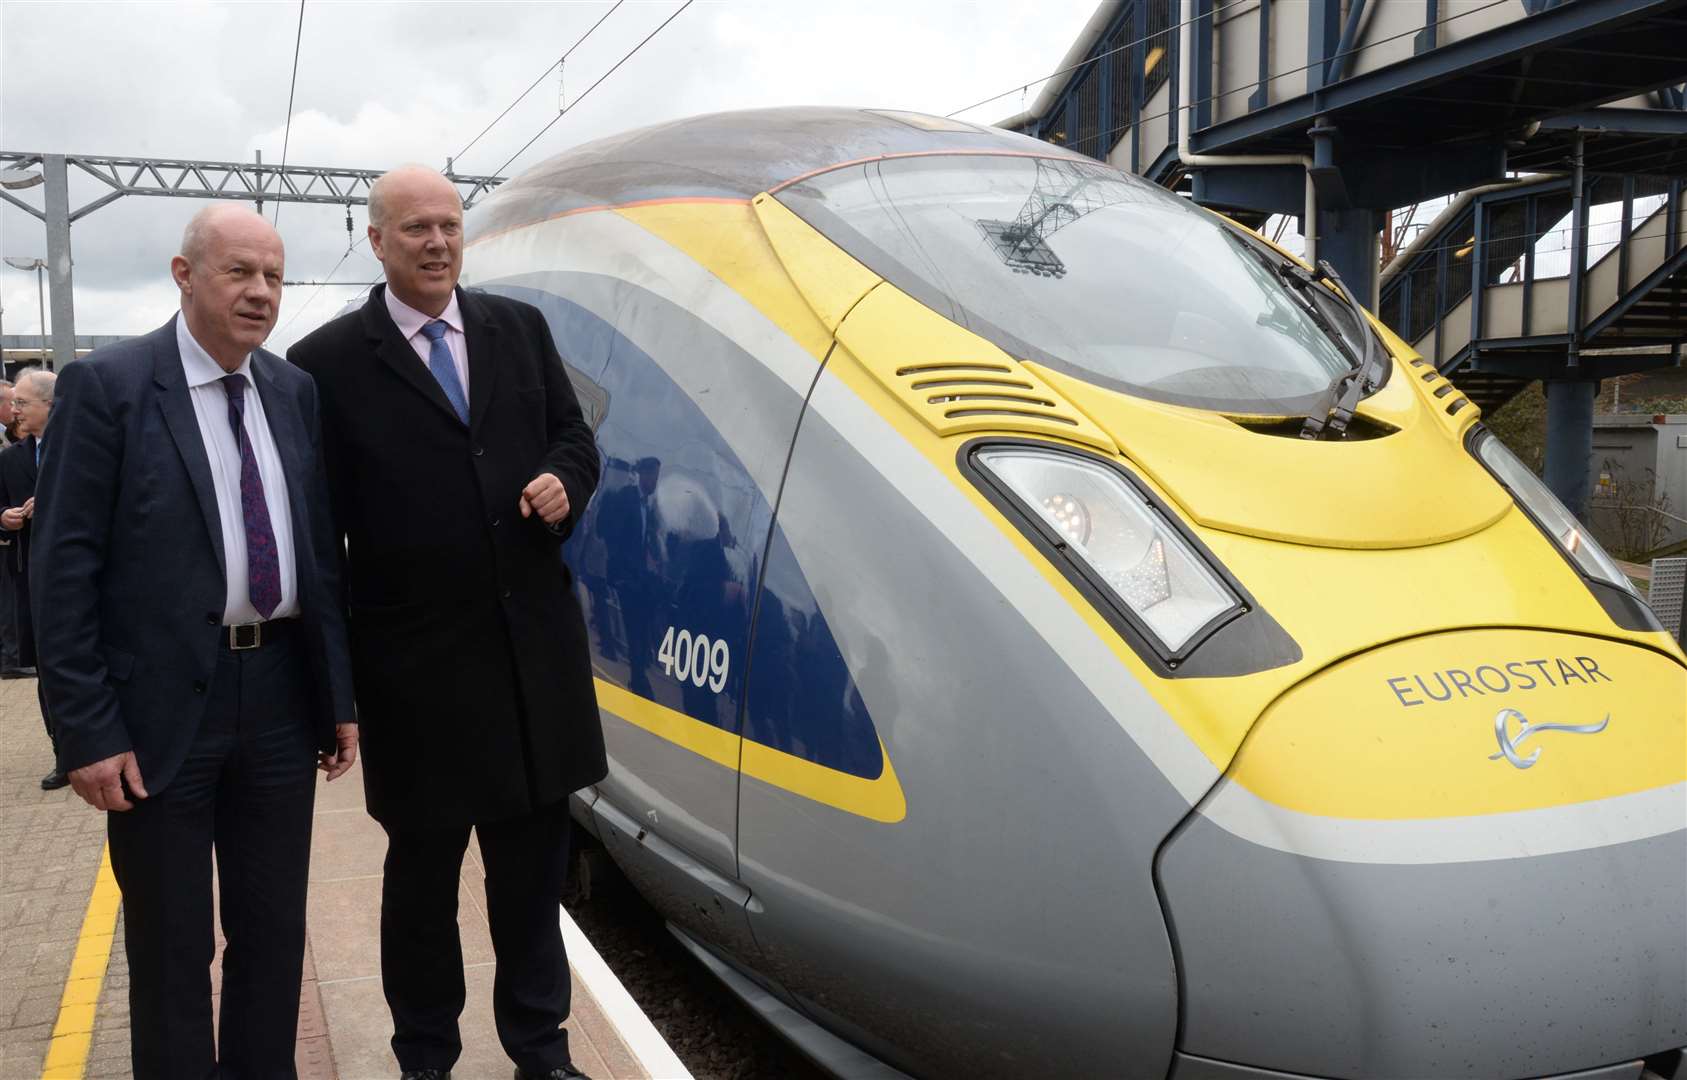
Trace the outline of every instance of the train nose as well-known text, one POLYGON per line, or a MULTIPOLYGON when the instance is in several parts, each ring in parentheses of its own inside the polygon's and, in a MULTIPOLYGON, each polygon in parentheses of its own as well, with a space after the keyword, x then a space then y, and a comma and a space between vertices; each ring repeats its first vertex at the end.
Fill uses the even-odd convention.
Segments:
POLYGON ((1399 642, 1330 667, 1280 698, 1254 727, 1228 774, 1163 851, 1159 879, 1179 955, 1184 1012, 1181 1052, 1193 1058, 1331 1077, 1538 1078, 1632 1060, 1687 1045, 1687 673, 1673 657, 1642 647, 1562 633, 1475 629, 1399 642))

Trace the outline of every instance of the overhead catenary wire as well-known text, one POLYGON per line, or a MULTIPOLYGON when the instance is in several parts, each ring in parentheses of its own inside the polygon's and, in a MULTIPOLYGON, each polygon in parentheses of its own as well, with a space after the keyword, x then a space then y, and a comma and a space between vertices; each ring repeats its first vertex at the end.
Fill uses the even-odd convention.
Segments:
MULTIPOLYGON (((281 160, 281 171, 277 173, 278 184, 285 184, 284 172, 290 141, 290 129, 293 112, 300 51, 302 40, 302 27, 305 5, 305 0, 300 0, 294 53, 290 83, 283 149, 281 160)), ((276 199, 272 225, 278 224, 282 200, 276 199)))
MULTIPOLYGON (((1260 79, 1226 88, 1222 93, 1214 93, 1156 113, 1141 115, 1130 123, 1116 126, 1105 131, 1098 132, 1096 137, 1104 138, 1124 131, 1145 122, 1169 117, 1175 112, 1191 109, 1198 105, 1210 103, 1247 91, 1252 90, 1286 77, 1305 72, 1326 62, 1316 61, 1272 74, 1267 79, 1260 79)), ((1439 26, 1457 19, 1507 4, 1511 0, 1492 0, 1485 5, 1439 19, 1435 25, 1439 26)), ((1370 42, 1360 48, 1369 48, 1416 35, 1420 30, 1414 29, 1370 42)))
POLYGON ((524 153, 560 119, 573 109, 599 85, 696 1, 686 0, 678 8, 585 90, 571 103, 562 109, 514 154, 495 170, 491 175, 502 175, 509 165, 524 153))
MULTIPOLYGON (((944 116, 951 119, 961 114, 1017 93, 1024 94, 1033 86, 1039 85, 1059 76, 1071 73, 1120 52, 1151 41, 1156 38, 1181 28, 1185 23, 1177 22, 1132 41, 1123 43, 1099 55, 1087 58, 1076 63, 946 114, 944 116)), ((1189 22, 1197 22, 1217 16, 1230 8, 1253 2, 1256 0, 1231 0, 1212 11, 1198 16, 1189 22)))
POLYGON ((335 266, 316 286, 306 299, 277 333, 282 334, 313 304, 324 288, 332 285, 338 287, 351 287, 360 283, 355 282, 339 283, 333 281, 334 276, 358 247, 366 240, 366 236, 348 247, 335 266))
MULTIPOLYGON (((1362 44, 1340 53, 1272 74, 1268 77, 1228 88, 1222 94, 1213 94, 1158 113, 1139 117, 1137 122, 1167 117, 1175 111, 1216 100, 1327 64, 1330 60, 1349 57, 1365 50, 1407 37, 1414 37, 1426 28, 1415 26, 1409 30, 1362 44)), ((945 115, 950 118, 1087 66, 1126 49, 1132 48, 1179 29, 1187 22, 1194 23, 1213 18, 1229 8, 1252 0, 1233 0, 1230 4, 1183 22, 1177 22, 1144 37, 1118 46, 1105 52, 945 115)), ((1439 26, 1507 4, 1512 0, 1491 0, 1486 4, 1439 18, 1432 25, 1439 26)), ((1099 133, 1103 136, 1132 127, 1134 123, 1099 133)))
MULTIPOLYGON (((575 99, 573 103, 559 113, 519 150, 489 175, 501 175, 506 168, 564 115, 588 95, 691 5, 695 0, 686 0, 683 4, 671 14, 575 99)), ((281 333, 291 326, 315 300, 326 286, 340 285, 332 280, 348 257, 367 241, 367 232, 365 235, 349 246, 337 264, 314 289, 312 293, 281 328, 281 333)), ((361 295, 379 281, 363 285, 361 295)), ((346 283, 344 287, 350 287, 353 283, 346 283)))
POLYGON ((555 70, 566 62, 568 58, 605 21, 626 1, 617 0, 614 4, 564 52, 560 58, 549 66, 496 117, 461 150, 451 158, 453 162, 459 161, 471 149, 495 126, 550 75, 555 70))
MULTIPOLYGON (((1179 74, 1170 91, 1173 107, 1148 116, 1137 115, 1111 129, 1087 134, 1074 133, 1075 137, 1064 141, 1080 145, 1093 139, 1106 147, 1115 133, 1142 126, 1146 120, 1178 114, 1174 122, 1177 158, 1184 171, 1244 164, 1300 166, 1304 173, 1304 205, 1302 213, 1305 258, 1316 261, 1317 227, 1317 188, 1313 180, 1314 160, 1303 151, 1235 153, 1201 153, 1191 147, 1191 125, 1182 114, 1201 105, 1252 88, 1261 87, 1295 73, 1333 64, 1345 70, 1345 60, 1360 51, 1409 35, 1399 34, 1347 49, 1339 49, 1335 57, 1311 61, 1297 69, 1285 70, 1202 99, 1194 98, 1190 75, 1193 65, 1179 60, 1185 54, 1194 55, 1192 36, 1194 25, 1207 15, 1191 15, 1174 25, 1178 32, 1176 52, 1171 55, 1179 74)), ((1437 26, 1459 17, 1502 5, 1507 0, 1492 0, 1487 5, 1433 22, 1437 26)), ((1171 26, 1130 44, 1137 45, 1161 34, 1170 42, 1171 26)), ((1183 0, 1179 13, 1190 15, 1190 0, 1183 0)), ((1164 46, 1155 46, 1155 58, 1165 55, 1164 46)), ((1143 102, 1137 100, 1135 108, 1141 110, 1143 102)), ((1023 114, 1015 120, 1024 121, 1027 117, 1023 114)))

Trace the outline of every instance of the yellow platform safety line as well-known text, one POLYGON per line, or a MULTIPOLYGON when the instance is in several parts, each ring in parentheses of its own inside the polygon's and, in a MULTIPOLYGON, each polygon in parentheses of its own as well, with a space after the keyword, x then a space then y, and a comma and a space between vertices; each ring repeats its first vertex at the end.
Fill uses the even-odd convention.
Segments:
POLYGON ((102 849, 101 862, 86 911, 42 1073, 42 1080, 80 1080, 84 1075, 90 1050, 96 1010, 112 949, 114 930, 121 897, 111 866, 109 844, 102 849))

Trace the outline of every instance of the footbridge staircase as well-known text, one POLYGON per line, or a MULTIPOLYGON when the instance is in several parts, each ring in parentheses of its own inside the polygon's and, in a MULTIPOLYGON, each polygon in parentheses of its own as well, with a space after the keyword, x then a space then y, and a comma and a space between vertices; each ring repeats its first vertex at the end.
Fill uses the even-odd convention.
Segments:
POLYGON ((1579 205, 1569 177, 1543 176, 1494 185, 1459 196, 1385 268, 1381 274, 1379 316, 1485 412, 1492 412, 1533 381, 1597 380, 1677 364, 1687 336, 1687 216, 1682 213, 1683 184, 1680 179, 1614 174, 1588 178, 1579 205))

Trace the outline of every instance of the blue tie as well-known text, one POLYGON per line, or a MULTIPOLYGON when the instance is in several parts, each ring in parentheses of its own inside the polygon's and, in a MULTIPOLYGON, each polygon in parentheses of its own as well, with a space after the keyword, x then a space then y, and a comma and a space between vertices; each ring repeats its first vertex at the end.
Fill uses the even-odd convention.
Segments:
POLYGON ((430 340, 429 368, 441 387, 460 420, 466 425, 469 421, 467 397, 459 379, 451 349, 444 339, 449 325, 440 319, 425 324, 421 332, 430 340))

